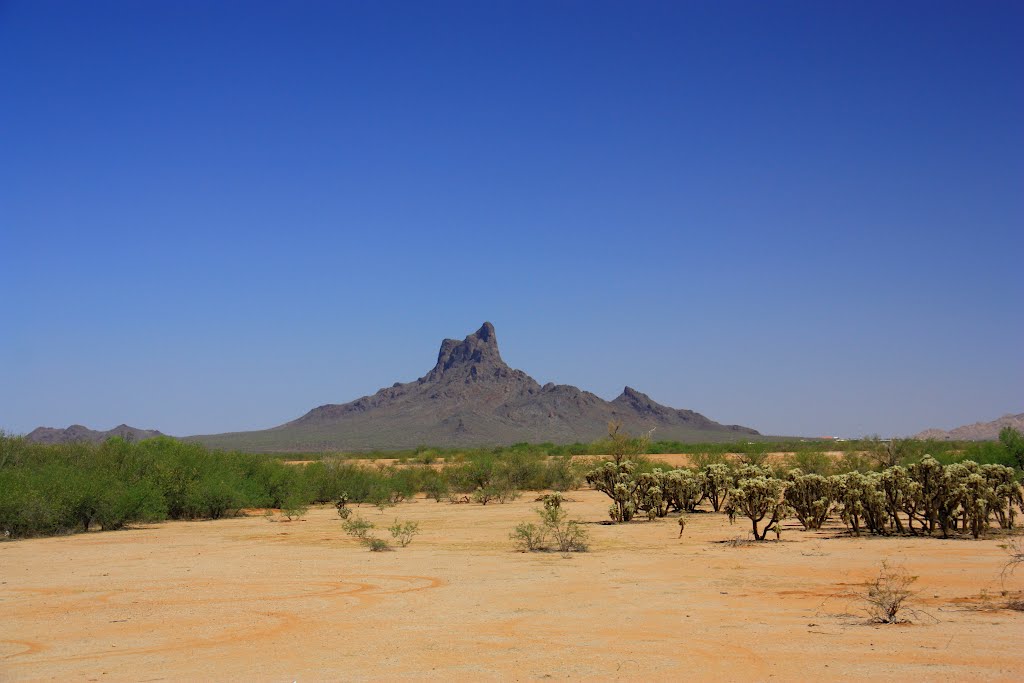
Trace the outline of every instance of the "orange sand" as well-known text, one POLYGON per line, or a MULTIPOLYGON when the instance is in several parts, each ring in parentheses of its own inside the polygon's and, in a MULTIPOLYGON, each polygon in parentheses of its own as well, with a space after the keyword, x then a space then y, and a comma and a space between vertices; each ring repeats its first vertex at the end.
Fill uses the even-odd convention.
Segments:
POLYGON ((682 540, 674 519, 604 526, 608 500, 596 491, 576 491, 566 508, 573 517, 591 522, 592 552, 570 556, 515 553, 507 536, 516 523, 533 518, 534 494, 507 505, 452 505, 419 499, 382 512, 367 506, 356 511, 384 528, 395 518, 419 521, 423 533, 407 548, 372 554, 344 535, 333 507, 313 508, 302 521, 272 523, 261 516, 204 522, 173 522, 125 531, 0 543, 0 680, 239 680, 278 681, 431 679, 438 680, 527 680, 551 678, 597 680, 820 680, 843 679, 930 680, 1021 680, 1024 676, 1024 613, 981 609, 980 591, 1020 590, 1024 576, 1011 577, 1003 587, 998 576, 1006 556, 998 540, 838 538, 839 527, 812 534, 787 525, 782 541, 736 547, 718 542, 745 536, 747 524, 730 525, 724 515, 692 514, 682 540), (847 594, 875 573, 883 557, 900 562, 920 577, 912 606, 922 611, 910 625, 866 625, 860 602, 847 594))

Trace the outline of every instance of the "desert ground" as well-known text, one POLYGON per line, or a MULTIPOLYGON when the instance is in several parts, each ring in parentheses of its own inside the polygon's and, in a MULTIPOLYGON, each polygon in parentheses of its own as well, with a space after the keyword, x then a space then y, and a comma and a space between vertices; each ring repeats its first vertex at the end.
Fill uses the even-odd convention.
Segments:
POLYGON ((761 680, 906 679, 923 680, 1021 680, 1024 676, 1024 613, 998 609, 1001 590, 1020 591, 1024 574, 999 579, 1007 555, 999 538, 978 541, 840 536, 842 525, 810 533, 788 523, 780 541, 746 544, 723 542, 745 538, 750 523, 717 514, 692 514, 681 540, 675 518, 605 526, 608 499, 596 491, 570 492, 569 516, 588 522, 591 552, 569 555, 516 553, 507 535, 517 523, 535 518, 535 493, 503 505, 455 505, 418 499, 384 511, 361 505, 356 512, 384 528, 396 518, 420 522, 421 533, 408 547, 374 554, 344 534, 334 507, 313 508, 298 521, 272 521, 261 515, 202 522, 169 522, 121 531, 0 543, 0 680, 209 680, 284 681, 412 679, 761 680), (909 624, 871 625, 856 594, 862 582, 876 575, 882 559, 901 564, 918 577, 909 624))

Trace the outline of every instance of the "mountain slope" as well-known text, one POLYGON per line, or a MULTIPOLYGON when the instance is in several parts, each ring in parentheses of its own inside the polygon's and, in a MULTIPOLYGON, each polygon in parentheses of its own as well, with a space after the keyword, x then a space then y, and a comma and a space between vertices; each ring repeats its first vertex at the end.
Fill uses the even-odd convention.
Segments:
POLYGON ((45 444, 55 444, 77 442, 83 442, 100 443, 112 437, 120 437, 130 441, 138 441, 163 435, 160 431, 139 429, 123 424, 106 431, 98 431, 76 424, 63 429, 56 428, 40 427, 25 435, 28 441, 45 444))
POLYGON ((1024 413, 1014 415, 1008 414, 989 422, 978 422, 973 424, 961 426, 948 431, 939 429, 930 429, 920 432, 912 438, 918 439, 971 441, 994 440, 998 438, 999 433, 1003 428, 1008 426, 1024 433, 1024 413))
POLYGON ((690 410, 679 410, 658 404, 645 395, 628 387, 612 402, 569 385, 540 384, 524 372, 509 367, 500 356, 493 324, 486 323, 462 341, 447 338, 442 342, 435 366, 424 376, 410 383, 398 383, 348 403, 323 405, 290 422, 268 430, 190 437, 211 446, 262 451, 302 451, 412 448, 422 444, 453 447, 507 444, 523 441, 563 443, 598 439, 605 435, 609 420, 620 420, 628 431, 638 433, 655 429, 654 438, 699 441, 723 441, 759 435, 754 429, 720 424, 690 410))

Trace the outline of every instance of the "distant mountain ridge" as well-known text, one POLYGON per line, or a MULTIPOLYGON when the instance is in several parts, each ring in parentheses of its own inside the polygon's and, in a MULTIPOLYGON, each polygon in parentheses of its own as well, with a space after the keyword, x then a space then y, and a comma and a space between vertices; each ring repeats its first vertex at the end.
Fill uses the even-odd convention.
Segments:
POLYGON ((987 440, 996 440, 1001 430, 1008 426, 1024 433, 1024 413, 1019 414, 1008 414, 989 422, 979 422, 958 427, 951 430, 927 429, 917 434, 912 438, 927 440, 980 441, 987 440))
POLYGON ((139 429, 123 424, 106 431, 98 431, 90 429, 82 425, 75 424, 64 429, 44 427, 39 427, 25 436, 28 441, 45 444, 56 444, 80 442, 100 443, 112 437, 120 437, 130 441, 138 441, 163 435, 160 431, 139 429))
POLYGON ((267 430, 188 437, 213 447, 265 451, 310 451, 414 448, 419 445, 463 447, 509 444, 522 441, 563 443, 595 440, 606 435, 608 421, 617 420, 633 434, 654 430, 656 440, 721 441, 760 436, 756 430, 736 425, 723 425, 696 412, 664 406, 628 386, 614 401, 605 401, 594 394, 568 385, 540 384, 524 372, 509 367, 500 356, 494 326, 486 321, 478 330, 461 341, 449 338, 442 341, 435 366, 426 375, 409 383, 398 383, 348 403, 323 405, 290 422, 267 430))

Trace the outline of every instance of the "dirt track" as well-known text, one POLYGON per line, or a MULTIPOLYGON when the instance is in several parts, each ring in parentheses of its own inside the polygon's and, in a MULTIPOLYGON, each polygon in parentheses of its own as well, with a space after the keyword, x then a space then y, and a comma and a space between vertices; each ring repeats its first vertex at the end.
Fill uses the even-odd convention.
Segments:
MULTIPOLYGON (((302 521, 272 523, 262 517, 158 525, 127 531, 0 543, 0 680, 313 680, 450 679, 528 680, 544 678, 617 679, 807 680, 812 679, 1020 680, 1024 675, 1024 613, 979 609, 982 588, 999 599, 999 572, 1006 557, 997 540, 951 541, 920 539, 835 538, 838 528, 811 534, 787 526, 782 542, 736 547, 716 542, 745 536, 747 524, 730 525, 725 515, 693 514, 682 540, 674 519, 615 526, 591 524, 592 552, 573 556, 513 553, 507 534, 537 506, 532 495, 506 505, 449 505, 420 500, 383 512, 364 506, 358 513, 384 527, 396 518, 420 521, 422 532, 407 549, 372 554, 345 536, 334 508, 312 509, 302 521), (875 573, 883 557, 899 562, 920 577, 913 606, 922 611, 910 625, 867 626, 859 601, 847 594, 875 573)), ((594 523, 605 519, 608 499, 594 491, 577 491, 567 509, 573 517, 594 523)), ((1020 590, 1024 576, 1015 576, 1005 587, 1020 590)))

